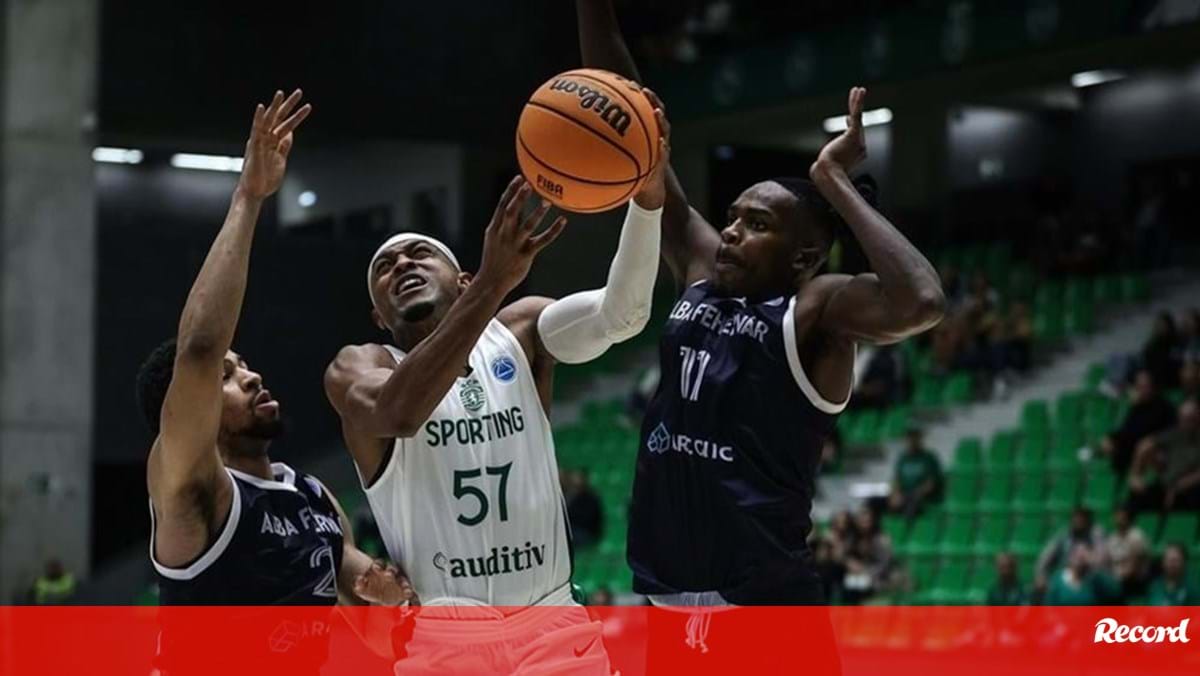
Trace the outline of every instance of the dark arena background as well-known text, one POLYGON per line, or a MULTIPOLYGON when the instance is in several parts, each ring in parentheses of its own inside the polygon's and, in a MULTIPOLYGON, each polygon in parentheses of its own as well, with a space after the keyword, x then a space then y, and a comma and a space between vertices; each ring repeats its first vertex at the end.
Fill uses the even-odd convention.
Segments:
MULTIPOLYGON (((716 225, 745 186, 777 175, 805 175, 823 146, 843 131, 848 88, 868 87, 864 165, 879 186, 880 208, 937 268, 947 303, 937 327, 895 345, 858 347, 851 402, 822 451, 809 543, 828 604, 909 611, 953 607, 969 628, 974 606, 1196 606, 1200 594, 1200 0, 792 0, 616 0, 616 12, 643 79, 669 107, 673 166, 693 205, 716 225)), ((184 301, 229 206, 254 104, 299 86, 315 111, 299 133, 282 186, 260 216, 235 346, 283 404, 284 433, 271 456, 321 477, 345 507, 363 552, 388 557, 322 385, 323 371, 342 345, 383 340, 363 289, 363 268, 380 241, 400 229, 427 233, 451 245, 466 270, 476 270, 495 202, 518 169, 512 139, 522 107, 539 84, 580 64, 574 3, 556 0, 210 2, 129 0, 7 0, 0 15, 3 162, 0 173, 0 600, 3 605, 156 606, 160 596, 148 549, 147 454, 152 440, 135 397, 134 376, 145 355, 176 331, 184 301)), ((664 266, 647 330, 589 363, 557 367, 550 418, 573 541, 572 581, 588 606, 642 607, 625 555, 629 507, 643 412, 658 383, 657 341, 678 292, 664 266)), ((623 210, 575 216, 513 295, 562 295, 601 285, 613 257, 623 210)), ((904 641, 903 615, 858 616, 838 624, 842 645, 937 649, 904 641)), ((871 269, 852 233, 842 230, 826 265, 829 272, 858 273, 871 269)), ((1094 623, 1112 613, 1099 609, 1083 621, 1089 649, 1094 623)), ((1154 624, 1178 625, 1187 611, 1154 624)))

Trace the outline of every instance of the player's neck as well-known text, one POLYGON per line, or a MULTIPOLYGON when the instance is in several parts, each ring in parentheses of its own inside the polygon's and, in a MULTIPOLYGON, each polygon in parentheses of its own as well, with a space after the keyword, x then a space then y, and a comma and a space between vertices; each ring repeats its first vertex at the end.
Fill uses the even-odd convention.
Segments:
POLYGON ((421 320, 413 322, 401 322, 392 328, 392 336, 394 345, 405 352, 410 352, 434 331, 441 322, 445 312, 436 312, 421 320))
POLYGON ((264 446, 262 453, 253 454, 237 453, 230 453, 227 449, 221 448, 221 455, 223 463, 230 468, 266 480, 271 480, 275 478, 271 466, 271 462, 264 446))

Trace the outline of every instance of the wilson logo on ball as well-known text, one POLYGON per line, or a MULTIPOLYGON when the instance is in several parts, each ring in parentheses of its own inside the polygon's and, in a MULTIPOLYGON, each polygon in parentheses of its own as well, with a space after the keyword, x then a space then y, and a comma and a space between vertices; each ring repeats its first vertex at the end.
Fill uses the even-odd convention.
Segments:
POLYGON ((614 130, 623 137, 631 123, 631 114, 620 106, 610 101, 607 95, 598 90, 581 84, 571 79, 562 78, 554 81, 550 87, 550 91, 560 91, 579 96, 579 106, 586 110, 592 110, 614 130))

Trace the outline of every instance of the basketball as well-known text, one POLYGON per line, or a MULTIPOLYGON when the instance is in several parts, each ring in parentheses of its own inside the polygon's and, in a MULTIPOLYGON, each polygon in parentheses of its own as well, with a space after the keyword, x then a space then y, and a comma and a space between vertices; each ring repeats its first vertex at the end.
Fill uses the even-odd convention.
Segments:
POLYGON ((538 88, 523 109, 517 128, 516 149, 520 170, 537 193, 562 209, 584 213, 601 212, 621 205, 639 192, 657 158, 659 133, 652 106, 638 84, 607 71, 595 69, 576 69, 553 77, 538 88))

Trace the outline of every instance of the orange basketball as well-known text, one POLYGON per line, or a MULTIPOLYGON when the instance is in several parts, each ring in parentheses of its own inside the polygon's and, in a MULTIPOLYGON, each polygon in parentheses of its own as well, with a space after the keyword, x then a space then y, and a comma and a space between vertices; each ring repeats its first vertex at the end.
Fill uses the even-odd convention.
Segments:
POLYGON ((652 106, 638 84, 607 71, 592 69, 577 69, 555 76, 536 90, 522 112, 517 128, 516 149, 521 172, 539 194, 562 209, 585 213, 605 211, 625 203, 641 188, 657 158, 659 133, 652 106))

